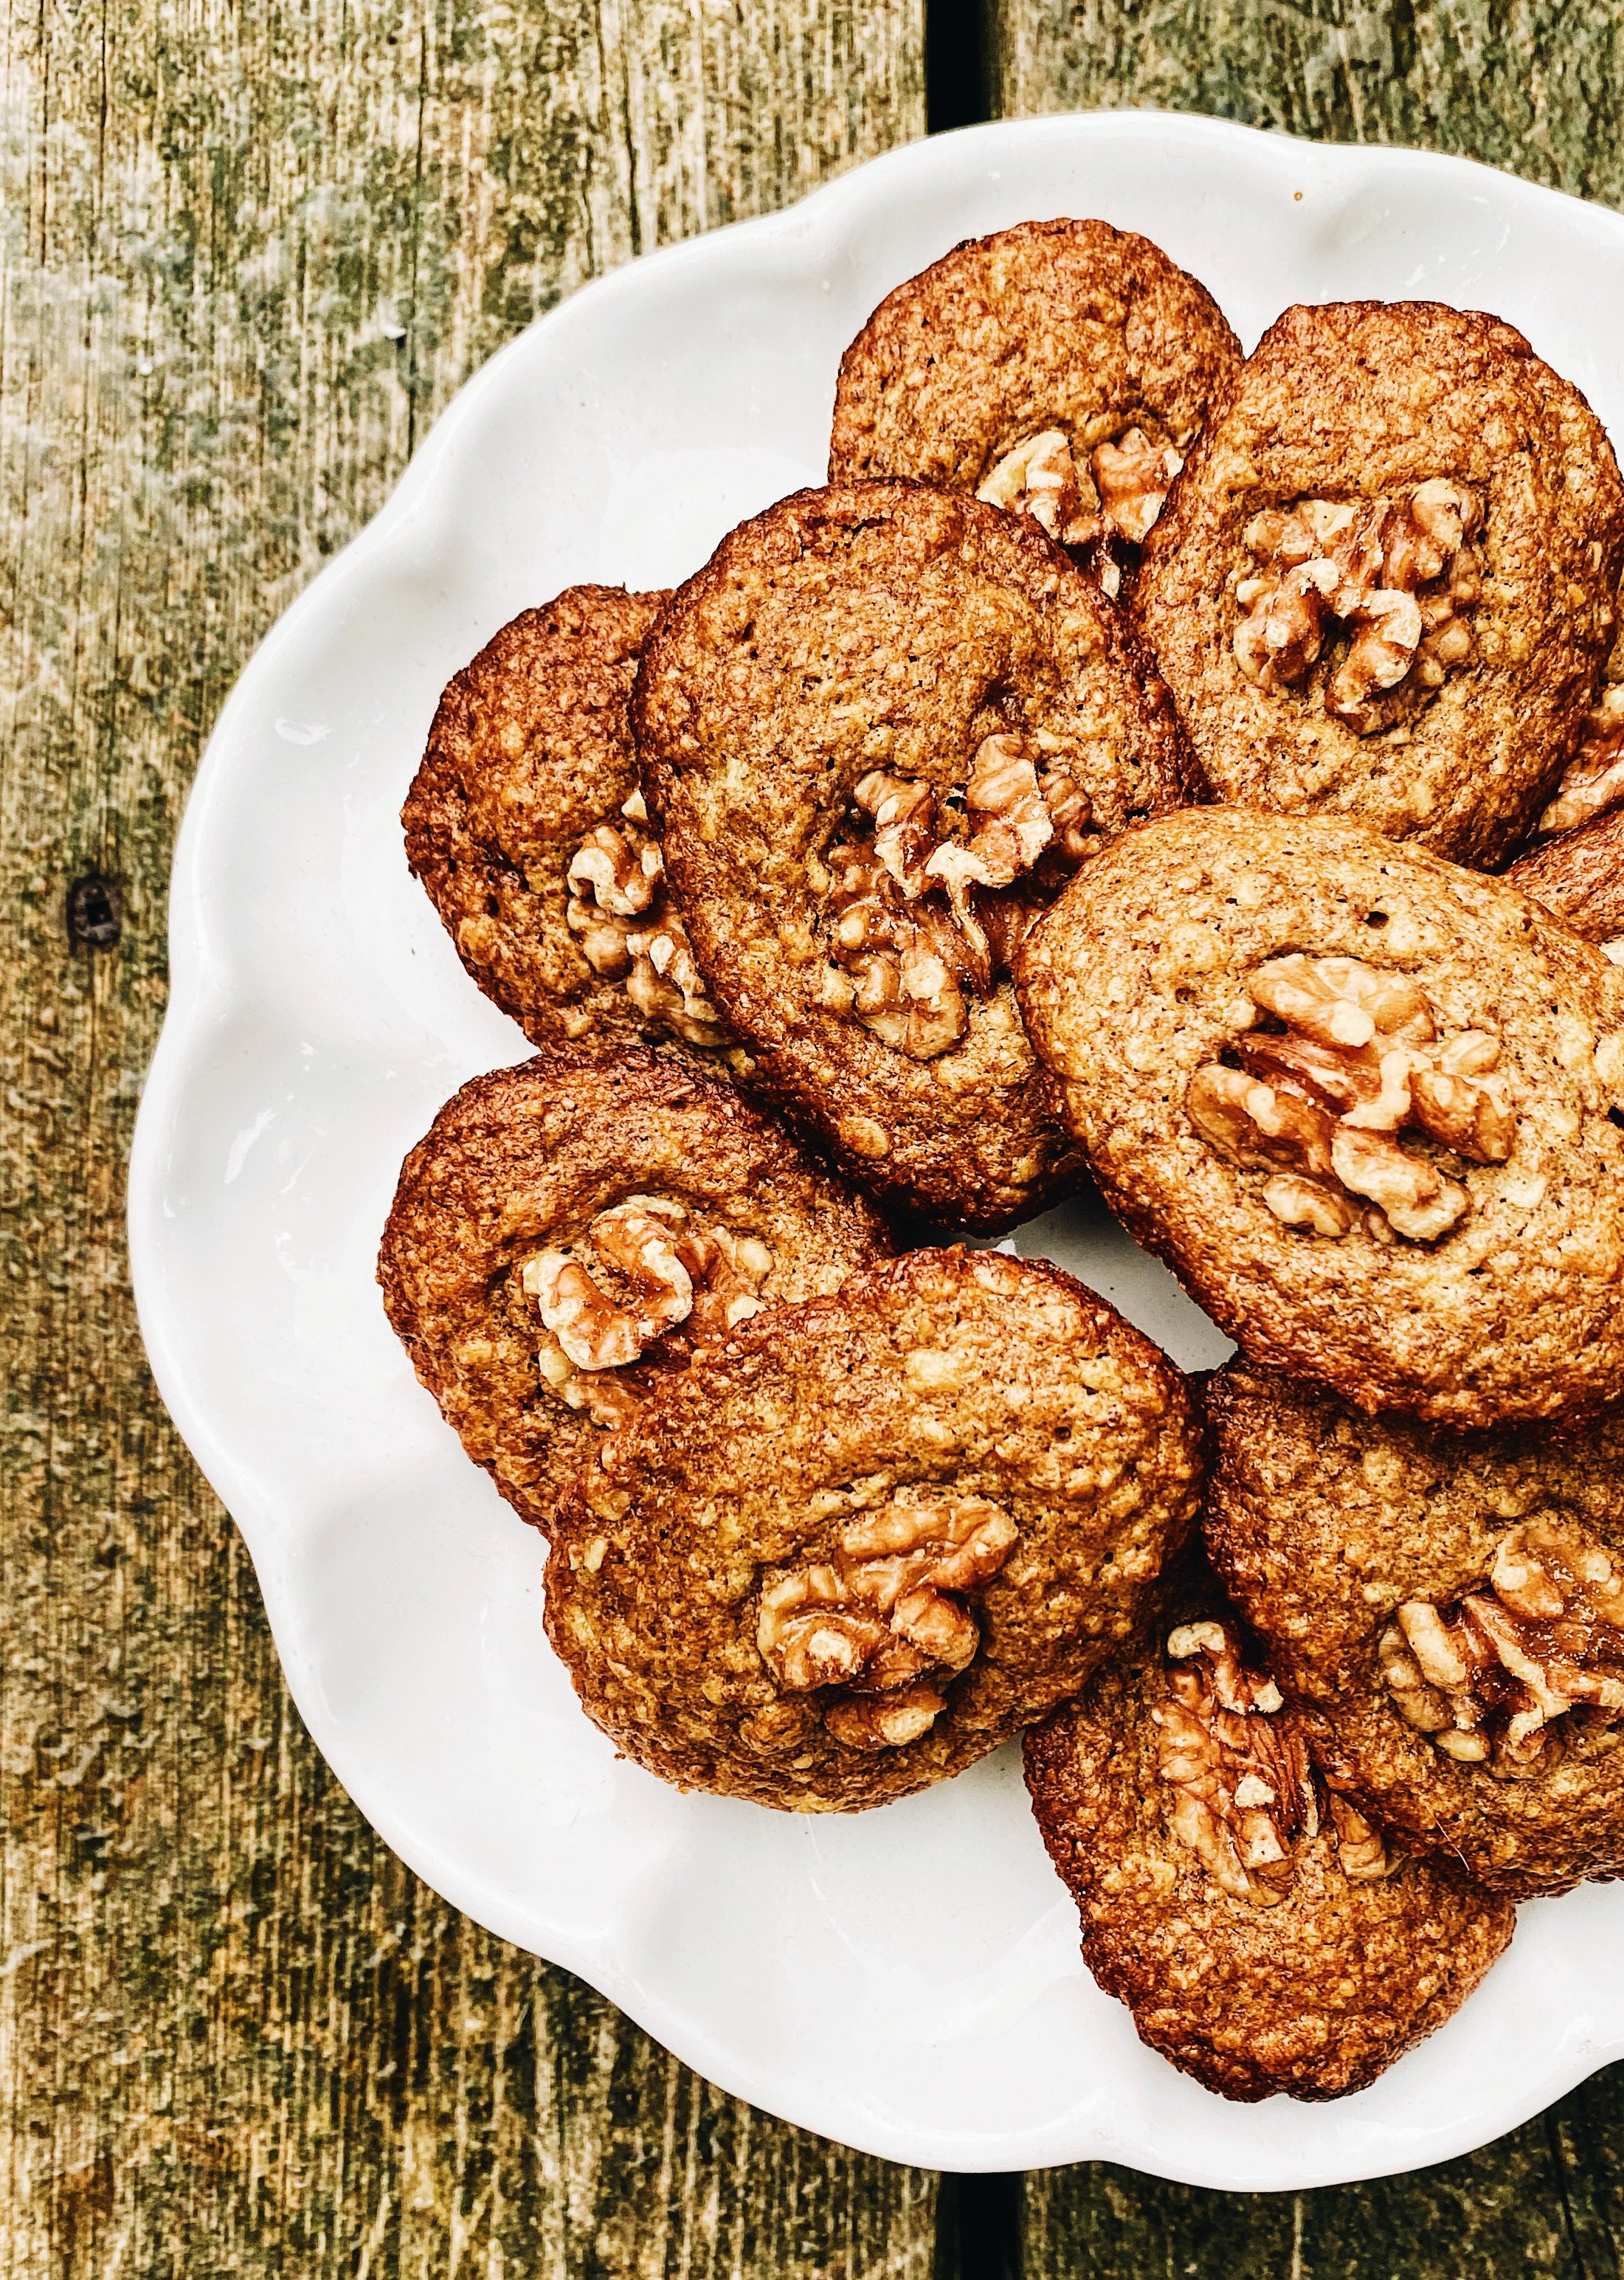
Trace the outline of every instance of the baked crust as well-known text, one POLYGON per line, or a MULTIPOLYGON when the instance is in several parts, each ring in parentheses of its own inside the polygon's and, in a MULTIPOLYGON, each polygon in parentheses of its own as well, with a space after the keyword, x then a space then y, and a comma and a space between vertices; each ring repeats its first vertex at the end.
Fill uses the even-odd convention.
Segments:
POLYGON ((1624 938, 1624 807, 1597 816, 1593 821, 1544 843, 1517 859, 1505 874, 1507 882, 1536 900, 1574 932, 1597 944, 1618 943, 1624 938))
POLYGON ((1236 1604, 1267 1642, 1279 1683, 1302 1706, 1329 1778, 1414 1847, 1464 1862, 1481 1881, 1515 1896, 1561 1891, 1582 1879, 1624 1874, 1624 1748, 1564 1751, 1548 1769, 1508 1779, 1484 1764, 1459 1763, 1403 1719, 1382 1670, 1377 1644, 1401 1606, 1417 1600, 1445 1607, 1481 1585, 1507 1531, 1533 1516, 1556 1514, 1577 1524, 1615 1555, 1624 1554, 1624 1418, 1617 1411, 1588 1426, 1458 1435, 1404 1421, 1366 1418, 1323 1391, 1236 1361, 1220 1372, 1207 1391, 1215 1455, 1204 1520, 1209 1547, 1236 1604))
POLYGON ((662 1386, 626 1430, 612 1437, 563 1512, 547 1575, 547 1628, 589 1714, 627 1754, 666 1780, 798 1811, 858 1810, 955 1774, 1072 1692, 1139 1619, 1149 1583, 1189 1529, 1199 1486, 1200 1442, 1185 1381, 1158 1351, 1080 1283, 1045 1263, 951 1250, 917 1252, 851 1278, 837 1296, 765 1312, 662 1386), (889 1698, 782 1684, 761 1648, 764 1595, 783 1579, 838 1561, 853 1525, 885 1513, 980 1498, 1004 1517, 1006 1544, 997 1570, 960 1595, 981 1634, 967 1669, 940 1684, 945 1705, 921 1735, 889 1748, 850 1746, 825 1722, 842 1703, 889 1698))
POLYGON ((1209 292, 1148 240, 1097 220, 1029 221, 960 245, 887 296, 842 358, 828 461, 830 481, 903 477, 974 493, 1010 451, 1043 431, 1059 430, 1085 469, 1091 451, 1137 428, 1151 443, 1183 455, 1241 366, 1241 344, 1209 292))
MULTIPOLYGON (((543 1380, 537 1360, 548 1335, 521 1276, 527 1259, 579 1244, 599 1214, 635 1196, 682 1204, 697 1229, 765 1241, 774 1259, 759 1294, 768 1303, 828 1291, 891 1248, 884 1224, 721 1080, 665 1055, 631 1048, 558 1050, 472 1080, 450 1101, 405 1161, 382 1239, 378 1272, 388 1316, 464 1446, 522 1517, 546 1530, 560 1496, 605 1437, 603 1429, 543 1380)), ((593 1375, 636 1397, 688 1364, 694 1336, 689 1321, 647 1344, 642 1360, 593 1375)))
POLYGON ((1086 866, 1025 942, 1018 977, 1030 1036, 1062 1087, 1064 1110, 1108 1201, 1139 1240, 1169 1261, 1195 1297, 1253 1360, 1326 1383, 1366 1411, 1396 1410, 1466 1428, 1590 1412, 1624 1395, 1624 974, 1512 888, 1387 841, 1367 825, 1327 817, 1285 819, 1234 808, 1191 810, 1128 833, 1086 866), (1191 1079, 1263 1032, 1253 990, 1262 965, 1294 954, 1359 961, 1420 985, 1442 1033, 1485 1032, 1499 1051, 1496 1079, 1517 1109, 1508 1158, 1470 1162, 1421 1137, 1404 1146, 1465 1195, 1465 1217, 1436 1241, 1398 1240, 1365 1212, 1337 1241, 1283 1223, 1266 1200, 1266 1174, 1227 1161, 1189 1116, 1191 1079))
POLYGON ((1267 331, 1176 482, 1148 543, 1132 597, 1138 622, 1165 674, 1198 757, 1220 799, 1290 813, 1343 813, 1476 867, 1501 863, 1528 832, 1572 747, 1612 637, 1613 600, 1624 553, 1624 489, 1607 436, 1579 393, 1535 357, 1520 334, 1492 317, 1429 304, 1353 303, 1288 309, 1267 331), (1469 657, 1401 723, 1363 736, 1326 711, 1321 690, 1266 688, 1246 679, 1235 659, 1236 582, 1257 568, 1243 535, 1259 512, 1306 499, 1364 500, 1405 495, 1443 477, 1468 487, 1486 517, 1475 540, 1484 567, 1469 657))
MULTIPOLYGON (((1052 1861, 1080 1908, 1084 1960, 1104 1990, 1128 2006, 1142 2039, 1210 2089, 1235 2100, 1254 2101, 1278 2092, 1319 2101, 1358 2091, 1457 2010, 1510 1941, 1513 1908, 1438 1865, 1409 1859, 1381 1881, 1352 1881, 1344 1872, 1328 1811, 1291 1847, 1294 1873, 1284 1896, 1269 1906, 1231 1897, 1167 1823, 1169 1787, 1159 1773, 1159 1733, 1151 1714, 1168 1698, 1170 1666, 1161 1650, 1174 1624, 1228 1616, 1220 1594, 1200 1572, 1181 1577, 1166 1596, 1150 1651, 1100 1672, 1085 1694, 1026 1737, 1026 1769, 1035 1812, 1052 1861)), ((1282 1728, 1298 1723, 1289 1706, 1275 1714, 1282 1728)))
POLYGON ((627 711, 638 661, 668 596, 590 585, 573 587, 506 624, 445 689, 403 812, 408 863, 434 903, 472 979, 537 1044, 672 1042, 668 1029, 634 1004, 621 979, 595 972, 569 920, 568 864, 596 826, 622 827, 622 805, 639 790, 627 711))
MULTIPOLYGON (((1159 686, 1141 660, 1122 620, 1035 525, 974 501, 893 482, 801 492, 741 527, 676 597, 650 643, 638 679, 634 713, 645 791, 700 964, 726 1019, 758 1060, 761 1080, 781 1102, 820 1128, 850 1175, 878 1196, 939 1221, 991 1232, 1018 1222, 1066 1188, 1076 1167, 1004 977, 971 1001, 961 1041, 930 1059, 912 1059, 827 998, 836 913, 826 861, 852 828, 857 789, 877 769, 959 801, 982 743, 1004 733, 1068 766, 1089 807, 1089 844, 1188 797, 1183 750, 1159 686)), ((1041 867, 1020 891, 1052 894, 1041 867)))

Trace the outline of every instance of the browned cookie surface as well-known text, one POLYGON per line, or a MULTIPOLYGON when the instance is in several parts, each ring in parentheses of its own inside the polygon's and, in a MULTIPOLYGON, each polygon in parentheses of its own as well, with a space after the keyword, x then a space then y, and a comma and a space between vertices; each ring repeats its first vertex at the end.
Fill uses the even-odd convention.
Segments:
POLYGON ((617 1050, 563 1049, 471 1081, 447 1105, 404 1164, 380 1254, 379 1276, 390 1320, 466 1448, 525 1518, 545 1529, 578 1469, 658 1380, 685 1367, 694 1349, 763 1306, 828 1291, 890 1248, 881 1221, 720 1080, 669 1058, 629 1046, 617 1050))
POLYGON ((1466 872, 1351 821, 1207 808, 1162 820, 1121 838, 1085 867, 1025 943, 1020 980, 1032 1038, 1062 1085, 1066 1113, 1110 1204, 1252 1358, 1328 1383, 1364 1408, 1399 1410, 1462 1426, 1578 1413, 1624 1397, 1624 974, 1505 882, 1466 872))
POLYGON ((1174 472, 1241 365, 1240 344, 1210 294, 1149 240, 1094 219, 1034 221, 961 244, 888 296, 845 353, 840 372, 830 451, 830 481, 904 476, 967 492, 1032 516, 1054 537, 1098 560, 1110 583, 1114 562, 1132 558, 1156 518, 1174 472))
POLYGON ((511 621, 446 688, 403 813, 409 864, 429 893, 472 978, 540 1044, 678 1040, 697 1049, 724 1050, 729 1044, 703 989, 665 882, 658 843, 645 823, 627 710, 640 656, 667 597, 582 585, 511 621))
POLYGON ((1269 1644, 1276 1675, 1303 1709, 1330 1779, 1413 1845, 1466 1864, 1483 1881, 1515 1895, 1561 1890, 1582 1878, 1624 1874, 1624 1419, 1616 1412, 1588 1426, 1462 1435, 1360 1415, 1330 1396, 1273 1373, 1232 1363, 1208 1389, 1214 1452, 1205 1522, 1210 1548, 1239 1606, 1269 1644))
POLYGON ((1511 883, 1543 905, 1576 933, 1603 947, 1615 962, 1624 962, 1624 807, 1598 814, 1594 820, 1541 844, 1512 864, 1505 875, 1511 883))
POLYGON ((735 532, 676 597, 647 652, 635 708, 644 785, 702 967, 723 1012, 781 1098, 821 1127, 850 1170, 874 1192, 940 1221, 990 1231, 1025 1218, 1069 1181, 1074 1161, 1023 1030, 1008 974, 1013 942, 1073 870, 1129 821, 1185 798, 1181 746, 1158 683, 1143 666, 1119 614, 1031 522, 943 492, 890 482, 797 493, 735 532))
POLYGON ((1045 1264, 957 1251, 920 1251, 851 1279, 836 1297, 764 1312, 664 1385, 604 1450, 561 1515, 547 1576, 547 1629, 589 1714, 628 1755, 667 1780, 797 1810, 855 1809, 883 1802, 958 1772, 1074 1691, 1139 1619, 1148 1585, 1189 1529, 1199 1486, 1199 1440, 1184 1379, 1151 1344, 1071 1277, 1045 1264))
POLYGON ((1573 748, 1611 642, 1624 533, 1624 490, 1606 435, 1578 393, 1535 357, 1521 335, 1493 318, 1423 303, 1290 308, 1269 329, 1170 494, 1134 589, 1135 610, 1219 797, 1289 813, 1346 813, 1475 867, 1501 862, 1533 824, 1573 748))
POLYGON ((1361 2089, 1459 2007, 1506 1945, 1514 1925, 1512 1906, 1437 1865, 1397 1856, 1372 1822, 1326 1789, 1312 1763, 1307 1731, 1207 1577, 1193 1576, 1169 1591, 1148 1653, 1102 1671, 1084 1695, 1027 1737, 1025 1761, 1035 1810, 1052 1860, 1079 1906, 1084 1959, 1103 1988, 1128 2005, 1142 2038, 1212 2090, 1241 2101, 1277 2094, 1322 2100, 1361 2089))

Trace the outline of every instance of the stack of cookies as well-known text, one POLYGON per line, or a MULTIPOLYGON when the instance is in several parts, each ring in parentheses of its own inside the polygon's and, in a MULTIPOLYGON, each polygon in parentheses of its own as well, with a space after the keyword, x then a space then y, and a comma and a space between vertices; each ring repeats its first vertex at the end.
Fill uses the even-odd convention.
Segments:
POLYGON ((1624 484, 1585 401, 1498 320, 1421 303, 1289 309, 1248 359, 1212 297, 1152 244, 1097 221, 1053 220, 962 245, 882 303, 841 363, 827 481, 743 524, 674 594, 575 587, 505 627, 444 692, 404 813, 408 855, 474 981, 524 1028, 537 1057, 466 1086, 406 1160, 379 1263, 389 1317, 469 1453, 549 1541, 546 1627, 589 1714, 626 1753, 669 1781, 799 1811, 864 1809, 950 1775, 1020 1732, 1039 1825, 1080 1909, 1089 1965, 1172 2062, 1232 2098, 1357 2090, 1459 2005, 1510 1938, 1515 1899, 1624 1872, 1624 484), (1237 1359, 1199 1384, 1070 1275, 984 1245, 1087 1182, 1237 1344, 1237 1359))

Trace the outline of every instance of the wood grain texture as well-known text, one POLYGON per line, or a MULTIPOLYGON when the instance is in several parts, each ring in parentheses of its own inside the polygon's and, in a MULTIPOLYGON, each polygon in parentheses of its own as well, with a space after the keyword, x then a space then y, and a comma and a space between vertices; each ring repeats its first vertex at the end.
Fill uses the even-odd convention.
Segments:
POLYGON ((994 112, 1006 117, 1084 108, 1154 107, 1201 112, 1327 141, 1397 142, 1461 153, 1604 203, 1624 204, 1624 16, 1612 0, 992 0, 994 112))
POLYGON ((1624 2104, 1615 2070, 1523 2129, 1466 2158, 1412 2175, 1342 2188, 1281 2195, 1225 2194, 1173 2185, 1099 2164, 1028 2178, 1024 2194, 1022 2280, 1143 2280, 1196 2273, 1217 2280, 1512 2280, 1512 2276, 1551 2276, 1551 2280, 1614 2280, 1620 2269, 1617 2167, 1624 2139, 1624 2104))
MULTIPOLYGON (((997 107, 1012 117, 1073 108, 1141 106, 1200 111, 1324 140, 1410 142, 1476 158, 1582 196, 1624 205, 1624 13, 1605 0, 994 0, 991 47, 997 107)), ((1097 2164, 1028 2178, 1022 2208, 1024 2280, 1149 2280, 1149 2276, 1219 2275, 1229 2280, 1509 2280, 1510 2275, 1618 2276, 1624 2238, 1624 2069, 1615 2068, 1583 2085, 1544 2116, 1473 2156, 1409 2176, 1291 2196, 1230 2196, 1176 2187, 1097 2164)))
POLYGON ((373 1838, 319 1760, 287 1703, 244 1553, 178 1444, 144 1374, 123 1263, 121 1165, 165 996, 165 897, 173 827, 204 736, 245 656, 298 588, 376 510, 434 413, 489 352, 583 279, 658 241, 772 205, 923 127, 919 0, 0 0, 0 898, 9 928, 0 981, 6 1067, 0 1090, 0 1336, 6 1356, 0 1759, 0 2276, 170 2276, 693 2275, 924 2276, 931 2266, 935 2180, 831 2150, 704 2088, 577 1983, 504 1947, 435 1900, 373 1838), (77 905, 110 947, 69 938, 68 890, 89 874, 105 882, 77 905))

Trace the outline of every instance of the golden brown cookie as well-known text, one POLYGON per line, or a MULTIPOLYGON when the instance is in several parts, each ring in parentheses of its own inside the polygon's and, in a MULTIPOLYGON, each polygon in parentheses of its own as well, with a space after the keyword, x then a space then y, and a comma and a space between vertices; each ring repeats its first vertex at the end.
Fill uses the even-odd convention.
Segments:
POLYGON ((1209 1546, 1239 1606, 1267 1641, 1280 1683, 1301 1706, 1328 1778, 1412 1846, 1464 1864, 1484 1883, 1519 1897, 1624 1872, 1624 1416, 1616 1412, 1589 1425, 1462 1435, 1361 1415, 1319 1390, 1236 1362, 1209 1389, 1214 1453, 1206 1516, 1209 1546))
POLYGON ((1289 309, 1270 327, 1176 483, 1134 584, 1134 610, 1220 799, 1290 813, 1339 812, 1475 867, 1499 864, 1525 836, 1569 756, 1613 634, 1613 600, 1624 553, 1624 490, 1609 441, 1582 397, 1497 319, 1434 304, 1363 303, 1289 309))
POLYGON ((1148 1652, 1101 1671, 1086 1693, 1026 1737, 1027 1778, 1044 1843, 1081 1911, 1084 1960, 1103 1989, 1128 2005, 1141 2038, 1212 2091, 1247 2102, 1281 2092, 1305 2100, 1335 2098, 1363 2088, 1460 2007, 1511 1939, 1513 1907, 1441 1866, 1395 1854, 1376 1826, 1325 1785, 1312 1760, 1306 1725, 1289 1706, 1204 1568, 1192 1567, 1173 1583, 1148 1652))
POLYGON ((1512 864, 1505 875, 1508 882, 1536 900, 1574 932, 1599 945, 1612 962, 1624 964, 1624 808, 1615 808, 1538 845, 1512 864))
POLYGON ((612 1436, 562 1514, 547 1575, 547 1629, 590 1715, 627 1754, 666 1780, 796 1810, 860 1809, 955 1774, 1068 1695, 1139 1620, 1148 1585, 1188 1530, 1199 1486, 1199 1437, 1184 1379, 1148 1341, 1060 1269, 992 1252, 923 1250, 852 1278, 836 1297, 766 1310, 663 1384, 625 1431, 612 1436))
POLYGON ((1066 1113, 1110 1205, 1252 1358, 1326 1383, 1366 1410, 1399 1410, 1464 1427, 1580 1413, 1624 1397, 1624 974, 1505 882, 1466 872, 1358 823, 1323 816, 1289 820, 1234 808, 1191 810, 1124 835, 1087 866, 1025 942, 1019 975, 1030 1035, 1062 1085, 1066 1113))
POLYGON ((1551 798, 1538 818, 1538 836, 1570 834, 1624 805, 1624 590, 1622 587, 1613 612, 1618 635, 1594 708, 1582 720, 1576 747, 1567 761, 1551 798))
POLYGON ((696 1348, 764 1306, 829 1291, 890 1249, 884 1225, 720 1079, 670 1057, 628 1046, 619 1050, 562 1049, 473 1080, 450 1102, 405 1162, 382 1240, 378 1273, 390 1321, 463 1444, 524 1518, 546 1529, 560 1496, 612 1427, 624 1421, 655 1383, 684 1369, 696 1348))
POLYGON ((993 1232, 1028 1215, 1068 1182, 1074 1166, 1021 1026, 1007 971, 1012 942, 1074 867, 1132 819, 1178 805, 1187 795, 1181 744, 1154 676, 1145 672, 1118 614, 1032 522, 943 492, 894 482, 800 492, 740 528, 676 597, 645 655, 634 709, 645 790, 700 963, 720 1007, 780 1099, 821 1128, 850 1171, 878 1195, 942 1221, 993 1232))
POLYGON ((1210 294, 1150 241, 1094 219, 1031 221, 960 245, 888 296, 843 355, 830 448, 830 481, 904 477, 977 495, 992 504, 1026 513, 1098 569, 1110 591, 1151 528, 1184 455, 1241 366, 1240 343, 1210 294))
POLYGON ((511 621, 446 688, 403 813, 409 865, 432 898, 472 978, 539 1044, 679 1040, 689 1047, 720 1052, 729 1046, 692 959, 642 801, 627 713, 639 658, 668 596, 582 585, 511 621))

